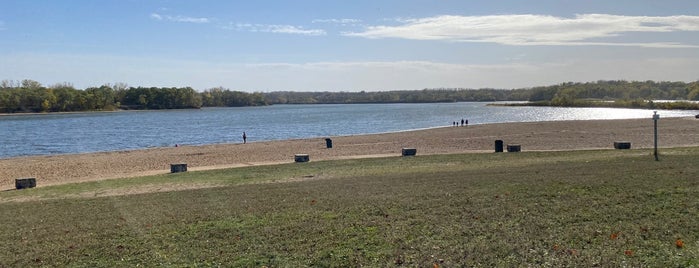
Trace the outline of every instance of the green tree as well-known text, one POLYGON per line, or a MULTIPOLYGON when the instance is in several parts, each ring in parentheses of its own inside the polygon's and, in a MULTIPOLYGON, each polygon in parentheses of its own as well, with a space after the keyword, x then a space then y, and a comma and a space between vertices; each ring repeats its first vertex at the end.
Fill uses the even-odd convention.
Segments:
POLYGON ((688 91, 687 98, 688 100, 699 101, 699 81, 698 81, 691 83, 688 87, 688 91))

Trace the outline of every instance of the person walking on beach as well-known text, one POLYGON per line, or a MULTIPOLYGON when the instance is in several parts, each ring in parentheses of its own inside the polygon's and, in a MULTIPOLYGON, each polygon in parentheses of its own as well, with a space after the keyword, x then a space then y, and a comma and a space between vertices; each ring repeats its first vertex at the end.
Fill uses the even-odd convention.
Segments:
POLYGON ((247 137, 245 132, 244 131, 242 136, 243 140, 244 145, 246 142, 247 137))

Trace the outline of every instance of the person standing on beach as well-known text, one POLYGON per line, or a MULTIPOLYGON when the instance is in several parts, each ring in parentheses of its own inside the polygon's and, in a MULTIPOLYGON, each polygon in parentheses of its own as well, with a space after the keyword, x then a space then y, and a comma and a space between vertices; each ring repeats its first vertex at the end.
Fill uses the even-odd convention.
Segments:
POLYGON ((244 145, 246 142, 247 137, 245 132, 244 131, 242 136, 243 140, 244 145))

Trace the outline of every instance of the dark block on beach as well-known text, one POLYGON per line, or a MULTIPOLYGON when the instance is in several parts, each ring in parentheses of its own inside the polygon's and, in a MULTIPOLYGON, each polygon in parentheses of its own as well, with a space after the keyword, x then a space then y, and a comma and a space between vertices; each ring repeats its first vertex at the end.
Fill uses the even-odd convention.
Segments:
POLYGON ((177 164, 171 164, 171 173, 186 172, 187 170, 187 164, 185 163, 179 163, 177 164))
POLYGON ((508 144, 507 147, 507 151, 510 152, 520 152, 521 150, 521 145, 517 144, 508 144))
POLYGON ((310 160, 310 158, 308 154, 295 154, 294 160, 296 161, 294 162, 309 162, 310 160))
POLYGON ((325 139, 326 143, 326 148, 328 148, 328 149, 333 147, 332 139, 328 138, 325 139))
POLYGON ((15 182, 16 189, 21 189, 32 188, 36 187, 36 179, 34 178, 22 178, 20 179, 16 179, 15 182))
POLYGON ((630 149, 631 147, 631 142, 623 141, 618 141, 614 142, 614 148, 617 149, 630 149))
POLYGON ((415 156, 416 154, 416 149, 414 148, 402 148, 402 156, 415 156))

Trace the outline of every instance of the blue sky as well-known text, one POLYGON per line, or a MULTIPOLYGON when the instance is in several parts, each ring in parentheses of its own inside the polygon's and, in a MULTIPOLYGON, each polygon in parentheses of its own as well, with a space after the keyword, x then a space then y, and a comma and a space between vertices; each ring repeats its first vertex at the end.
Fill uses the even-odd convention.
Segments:
POLYGON ((699 81, 699 4, 694 0, 651 1, 647 0, 546 0, 471 1, 467 0, 335 1, 324 0, 274 1, 214 1, 74 0, 70 1, 0 0, 0 80, 33 79, 45 85, 67 82, 81 88, 119 82, 134 86, 179 87, 190 86, 198 90, 219 87, 245 91, 360 91, 411 90, 427 88, 516 88, 555 84, 571 81, 622 80, 699 81))

